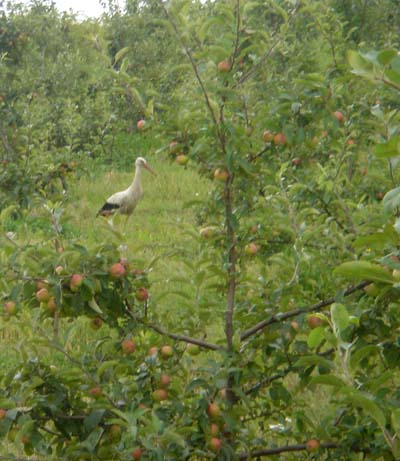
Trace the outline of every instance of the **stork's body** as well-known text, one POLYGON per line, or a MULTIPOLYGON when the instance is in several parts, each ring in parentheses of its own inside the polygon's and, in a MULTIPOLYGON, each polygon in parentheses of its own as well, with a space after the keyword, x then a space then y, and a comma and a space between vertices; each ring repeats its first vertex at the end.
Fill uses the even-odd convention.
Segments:
POLYGON ((141 182, 141 178, 142 168, 145 168, 155 175, 155 173, 149 166, 144 158, 138 157, 135 163, 135 175, 132 184, 125 190, 115 193, 108 198, 102 208, 98 211, 97 215, 108 216, 117 212, 126 215, 128 220, 129 217, 133 212, 136 206, 143 194, 143 190, 141 182))

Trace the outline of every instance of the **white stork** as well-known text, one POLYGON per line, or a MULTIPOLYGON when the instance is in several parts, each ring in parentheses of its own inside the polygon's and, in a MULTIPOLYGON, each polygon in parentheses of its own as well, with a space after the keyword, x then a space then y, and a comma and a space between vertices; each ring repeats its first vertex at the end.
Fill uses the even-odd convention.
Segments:
POLYGON ((101 209, 98 212, 96 216, 100 215, 105 216, 109 216, 118 211, 118 212, 127 216, 125 223, 125 225, 143 194, 143 191, 141 183, 141 176, 142 168, 148 169, 154 176, 156 174, 143 157, 138 157, 135 162, 135 175, 132 184, 125 190, 115 193, 108 198, 101 209))

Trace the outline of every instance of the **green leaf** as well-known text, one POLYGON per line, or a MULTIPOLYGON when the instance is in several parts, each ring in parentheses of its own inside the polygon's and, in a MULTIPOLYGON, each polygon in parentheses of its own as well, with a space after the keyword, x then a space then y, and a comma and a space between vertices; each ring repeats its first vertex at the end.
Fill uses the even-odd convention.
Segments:
POLYGON ((347 398, 355 407, 360 406, 364 411, 364 412, 374 419, 381 428, 385 428, 386 420, 384 413, 374 401, 367 397, 361 392, 357 390, 356 389, 342 389, 347 393, 347 398))
POLYGON ((378 354, 380 353, 380 349, 378 346, 374 345, 370 345, 363 347, 360 349, 351 354, 350 363, 350 367, 354 370, 360 361, 361 361, 365 358, 377 353, 378 354))
POLYGON ((392 69, 388 69, 385 73, 385 78, 396 85, 400 85, 400 72, 392 69))
POLYGON ((311 355, 313 356, 308 356, 302 357, 293 365, 296 367, 303 368, 305 367, 314 365, 315 366, 321 366, 332 369, 334 366, 332 362, 322 357, 315 355, 311 355))
POLYGON ((367 261, 352 261, 350 262, 346 262, 337 267, 334 271, 334 275, 340 275, 348 278, 360 280, 366 280, 385 283, 391 284, 395 283, 392 274, 385 269, 378 265, 367 261))
POLYGON ((332 386, 336 387, 340 387, 341 389, 346 386, 346 384, 343 380, 338 377, 333 375, 329 375, 325 374, 325 375, 316 376, 311 379, 310 384, 320 384, 332 386))
POLYGON ((100 314, 102 314, 103 313, 99 306, 98 305, 94 297, 88 302, 89 307, 90 307, 96 312, 100 314))
POLYGON ((383 158, 381 159, 396 157, 400 155, 400 136, 394 136, 387 142, 379 144, 375 146, 375 153, 378 158, 383 158))
POLYGON ((348 312, 346 308, 343 304, 338 303, 334 303, 331 307, 331 318, 335 328, 339 333, 339 335, 349 326, 350 322, 350 320, 348 312))
POLYGON ((317 347, 325 340, 324 328, 321 326, 318 327, 313 329, 308 336, 307 340, 307 344, 309 348, 313 348, 317 347))
POLYGON ((391 416, 391 420, 393 428, 397 435, 397 437, 400 437, 400 408, 398 408, 393 410, 391 416))
POLYGON ((130 51, 130 47, 125 47, 121 49, 115 54, 114 62, 116 63, 124 57, 130 51))
POLYGON ((100 422, 106 410, 102 409, 97 409, 95 410, 94 410, 85 418, 83 422, 85 427, 88 432, 91 432, 100 422))
POLYGON ((393 59, 397 57, 397 50, 393 49, 385 49, 378 52, 377 58, 378 62, 383 65, 388 65, 393 59))
POLYGON ((347 53, 347 58, 350 65, 353 69, 353 73, 362 76, 366 77, 373 78, 374 68, 373 64, 368 60, 355 51, 349 50, 347 53))
POLYGON ((397 209, 400 205, 400 187, 391 190, 386 193, 383 199, 383 203, 385 211, 392 212, 392 211, 396 211, 397 209))

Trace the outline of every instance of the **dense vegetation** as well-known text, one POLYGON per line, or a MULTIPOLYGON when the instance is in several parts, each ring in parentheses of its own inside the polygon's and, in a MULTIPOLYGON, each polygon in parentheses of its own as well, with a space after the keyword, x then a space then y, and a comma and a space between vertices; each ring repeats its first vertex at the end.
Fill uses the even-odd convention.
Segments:
POLYGON ((130 0, 122 12, 111 3, 101 20, 78 21, 72 14, 60 14, 49 1, 36 0, 29 5, 0 6, 0 293, 2 300, 1 332, 0 459, 71 460, 165 460, 242 459, 395 460, 400 458, 400 400, 399 375, 400 279, 398 158, 400 154, 400 60, 399 49, 400 3, 394 0, 248 0, 194 1, 130 0), (149 199, 124 229, 117 215, 109 221, 94 216, 106 195, 130 180, 136 156, 144 155, 160 174, 158 181, 145 180, 149 199))

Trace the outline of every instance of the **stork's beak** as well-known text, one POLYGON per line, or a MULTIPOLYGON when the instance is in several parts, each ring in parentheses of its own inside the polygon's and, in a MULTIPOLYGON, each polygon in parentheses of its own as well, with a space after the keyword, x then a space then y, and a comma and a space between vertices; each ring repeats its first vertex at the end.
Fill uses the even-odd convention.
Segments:
POLYGON ((157 176, 156 172, 146 163, 142 166, 155 176, 157 176))

